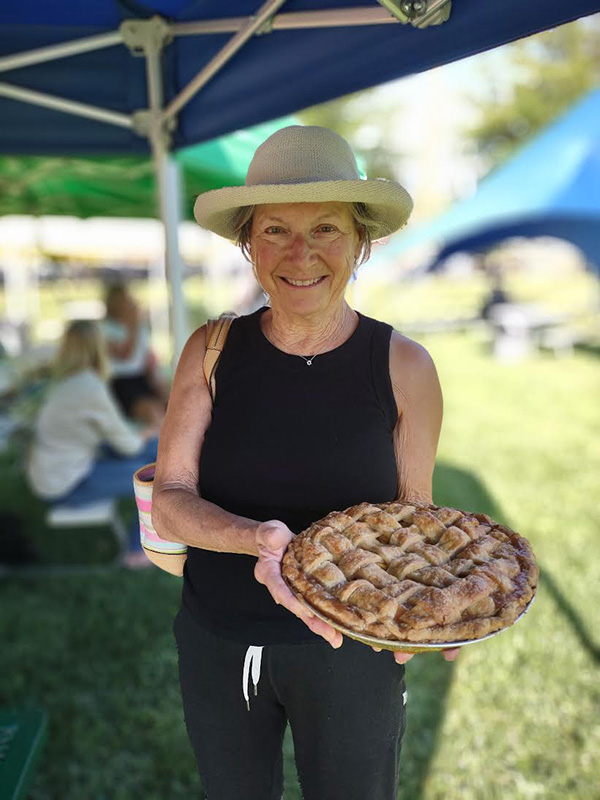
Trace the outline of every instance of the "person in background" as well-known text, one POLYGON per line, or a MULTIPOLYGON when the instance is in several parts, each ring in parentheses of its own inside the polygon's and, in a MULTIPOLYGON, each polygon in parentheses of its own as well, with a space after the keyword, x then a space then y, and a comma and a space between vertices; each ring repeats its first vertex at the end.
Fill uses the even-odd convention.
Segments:
POLYGON ((125 284, 118 283, 108 287, 105 298, 106 315, 102 328, 106 340, 110 362, 111 381, 110 387, 122 410, 127 416, 142 423, 160 427, 165 413, 168 390, 158 373, 158 364, 150 345, 150 332, 138 305, 125 284))
POLYGON ((487 275, 491 284, 489 292, 485 298, 480 311, 480 317, 484 320, 491 321, 493 316, 493 311, 499 306, 513 301, 505 287, 502 273, 499 267, 493 266, 486 270, 487 275))
MULTIPOLYGON (((97 323, 88 320, 72 321, 64 333, 53 369, 52 381, 35 423, 34 434, 26 462, 26 473, 30 487, 37 497, 55 504, 82 505, 99 500, 132 496, 132 472, 156 458, 158 427, 149 425, 139 431, 125 419, 110 393, 107 383, 108 363, 105 343, 97 323)), ((141 548, 137 516, 130 532, 129 551, 125 558, 126 565, 133 567, 149 564, 141 548)))

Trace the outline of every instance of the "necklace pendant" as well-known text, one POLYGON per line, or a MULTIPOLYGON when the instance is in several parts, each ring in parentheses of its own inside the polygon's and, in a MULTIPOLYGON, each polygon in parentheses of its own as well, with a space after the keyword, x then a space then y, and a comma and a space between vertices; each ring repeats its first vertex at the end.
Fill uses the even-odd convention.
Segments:
POLYGON ((312 365, 312 359, 310 359, 306 361, 307 365, 310 366, 312 365))

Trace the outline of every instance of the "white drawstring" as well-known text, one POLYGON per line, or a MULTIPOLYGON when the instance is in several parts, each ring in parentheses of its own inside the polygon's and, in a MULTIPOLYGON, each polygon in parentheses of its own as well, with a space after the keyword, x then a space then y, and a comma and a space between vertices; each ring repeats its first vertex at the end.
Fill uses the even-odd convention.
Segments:
POLYGON ((248 710, 250 710, 249 691, 249 680, 250 670, 254 689, 254 694, 256 697, 258 693, 257 689, 260 676, 263 646, 249 646, 246 652, 243 668, 242 685, 243 693, 248 710))

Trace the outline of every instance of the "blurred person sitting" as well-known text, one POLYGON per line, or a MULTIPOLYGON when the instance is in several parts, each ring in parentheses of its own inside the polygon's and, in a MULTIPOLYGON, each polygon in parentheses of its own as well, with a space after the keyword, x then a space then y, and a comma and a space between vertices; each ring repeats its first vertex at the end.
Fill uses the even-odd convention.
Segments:
MULTIPOLYGON (((54 365, 51 384, 35 423, 33 438, 26 461, 26 474, 30 487, 36 496, 51 503, 78 506, 101 500, 132 496, 132 473, 141 466, 156 459, 158 427, 153 425, 138 430, 125 419, 110 392, 107 385, 108 361, 105 344, 98 324, 88 319, 71 322, 63 335, 54 365)), ((126 565, 134 567, 149 564, 141 549, 137 516, 130 532, 129 551, 125 558, 126 565)))
POLYGON ((110 387, 123 412, 129 417, 145 424, 161 426, 165 413, 168 390, 158 373, 158 363, 150 345, 150 332, 138 305, 125 284, 117 283, 108 287, 105 298, 106 316, 102 326, 108 349, 111 376, 110 387))

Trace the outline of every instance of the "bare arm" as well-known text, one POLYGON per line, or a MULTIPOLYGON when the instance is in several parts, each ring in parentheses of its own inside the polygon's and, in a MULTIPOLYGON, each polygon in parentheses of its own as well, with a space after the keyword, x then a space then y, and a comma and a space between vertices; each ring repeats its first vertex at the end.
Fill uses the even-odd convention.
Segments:
POLYGON ((443 405, 441 390, 435 366, 428 352, 420 345, 394 332, 390 349, 390 373, 398 411, 398 420, 394 434, 395 449, 399 480, 399 499, 432 502, 432 478, 442 421, 443 405))
POLYGON ((212 402, 203 372, 203 363, 206 346, 206 331, 203 326, 190 337, 179 361, 159 442, 158 457, 153 493, 152 521, 161 538, 213 551, 259 555, 255 539, 258 522, 234 515, 198 496, 199 461, 205 433, 211 421, 212 402))
MULTIPOLYGON (((434 363, 429 354, 422 346, 399 334, 394 331, 390 348, 390 372, 398 413, 398 420, 394 434, 395 450, 399 481, 399 499, 405 501, 417 501, 432 502, 432 479, 443 414, 442 392, 434 363)), ((459 648, 444 650, 444 660, 453 661, 458 654, 459 648)), ((397 652, 393 655, 398 663, 405 663, 412 658, 411 654, 397 652)))

